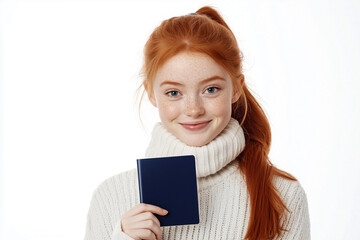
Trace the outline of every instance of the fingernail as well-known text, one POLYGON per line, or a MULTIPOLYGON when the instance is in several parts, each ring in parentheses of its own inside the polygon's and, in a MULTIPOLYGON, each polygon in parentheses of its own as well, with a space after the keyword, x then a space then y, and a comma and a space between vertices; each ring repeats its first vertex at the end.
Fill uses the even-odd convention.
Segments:
POLYGON ((163 208, 163 212, 168 213, 168 211, 164 209, 163 208))

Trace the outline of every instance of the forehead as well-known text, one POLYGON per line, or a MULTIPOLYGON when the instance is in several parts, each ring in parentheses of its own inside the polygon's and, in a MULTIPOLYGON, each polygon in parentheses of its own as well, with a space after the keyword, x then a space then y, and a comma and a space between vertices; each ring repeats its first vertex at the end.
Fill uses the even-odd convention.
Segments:
POLYGON ((227 79, 230 78, 228 74, 224 68, 217 63, 210 57, 206 54, 193 52, 183 52, 176 55, 165 62, 163 66, 159 68, 155 78, 155 82, 159 82, 168 80, 175 81, 194 81, 201 80, 217 75, 227 79))

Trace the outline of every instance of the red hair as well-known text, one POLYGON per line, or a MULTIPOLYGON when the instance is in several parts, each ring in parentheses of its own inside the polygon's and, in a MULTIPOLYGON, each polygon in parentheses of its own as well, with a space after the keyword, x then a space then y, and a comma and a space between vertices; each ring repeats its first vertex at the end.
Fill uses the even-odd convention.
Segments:
POLYGON ((238 89, 242 92, 239 100, 232 105, 232 117, 240 122, 244 130, 246 143, 243 151, 237 158, 239 169, 246 177, 247 188, 250 198, 251 211, 249 223, 245 239, 271 239, 281 235, 284 230, 281 225, 281 219, 286 216, 287 209, 273 183, 274 176, 280 176, 292 180, 296 180, 293 176, 276 168, 269 160, 268 155, 270 149, 271 137, 270 125, 264 112, 243 81, 244 77, 242 73, 242 54, 238 47, 235 36, 218 12, 209 6, 199 9, 195 14, 174 17, 164 21, 153 31, 144 48, 144 63, 142 71, 144 79, 142 84, 148 93, 152 95, 153 82, 159 68, 169 59, 179 53, 184 51, 205 53, 226 69, 232 79, 234 89, 238 89))

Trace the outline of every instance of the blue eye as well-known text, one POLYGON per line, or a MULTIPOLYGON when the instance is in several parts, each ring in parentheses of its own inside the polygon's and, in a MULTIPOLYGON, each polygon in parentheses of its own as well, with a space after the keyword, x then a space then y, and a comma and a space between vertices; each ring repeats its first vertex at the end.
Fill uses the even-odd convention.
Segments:
POLYGON ((216 87, 210 87, 206 89, 206 92, 211 94, 216 92, 220 89, 216 87))
POLYGON ((179 95, 179 92, 177 91, 170 91, 165 94, 169 95, 171 97, 175 97, 179 95))

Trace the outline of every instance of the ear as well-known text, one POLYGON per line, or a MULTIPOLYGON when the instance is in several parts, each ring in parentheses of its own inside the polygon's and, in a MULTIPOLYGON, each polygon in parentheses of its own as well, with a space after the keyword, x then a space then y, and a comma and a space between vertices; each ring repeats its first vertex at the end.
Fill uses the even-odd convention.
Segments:
POLYGON ((242 73, 241 75, 237 80, 233 90, 232 101, 232 103, 235 103, 240 98, 242 90, 242 87, 244 83, 244 76, 242 73))
POLYGON ((232 103, 235 103, 240 98, 241 94, 241 90, 239 89, 234 89, 234 91, 232 97, 232 103))
POLYGON ((154 107, 158 107, 157 106, 156 100, 153 93, 151 93, 147 92, 149 101, 151 102, 154 107))
POLYGON ((148 98, 151 103, 154 107, 157 107, 156 100, 154 95, 153 90, 150 89, 146 81, 144 81, 143 84, 143 86, 148 96, 148 98))

